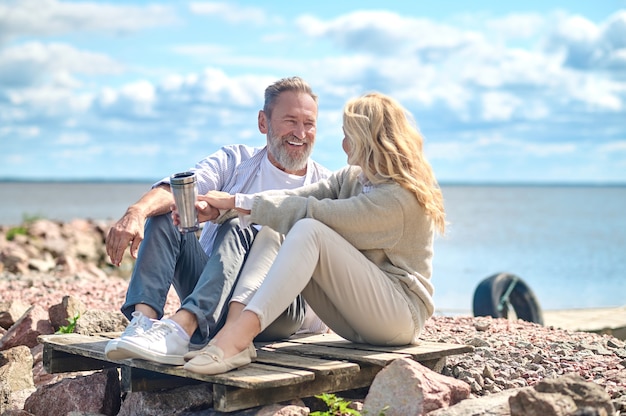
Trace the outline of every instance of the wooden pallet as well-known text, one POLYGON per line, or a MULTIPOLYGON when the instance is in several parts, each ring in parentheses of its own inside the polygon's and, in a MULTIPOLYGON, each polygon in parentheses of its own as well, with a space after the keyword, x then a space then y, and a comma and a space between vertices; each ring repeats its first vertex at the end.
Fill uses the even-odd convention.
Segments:
POLYGON ((436 371, 441 371, 446 356, 474 351, 472 346, 429 342, 400 347, 377 347, 369 345, 351 343, 334 334, 294 337, 282 342, 268 343, 256 343, 258 357, 256 362, 242 368, 223 374, 211 376, 199 375, 185 370, 180 366, 170 366, 138 359, 111 361, 104 356, 104 347, 112 335, 87 336, 76 334, 40 335, 40 342, 44 344, 43 362, 46 370, 50 373, 96 370, 113 367, 121 368, 122 391, 150 391, 203 382, 212 384, 214 410, 229 412, 299 398, 354 389, 369 386, 378 372, 393 360, 403 357, 411 358, 436 371))

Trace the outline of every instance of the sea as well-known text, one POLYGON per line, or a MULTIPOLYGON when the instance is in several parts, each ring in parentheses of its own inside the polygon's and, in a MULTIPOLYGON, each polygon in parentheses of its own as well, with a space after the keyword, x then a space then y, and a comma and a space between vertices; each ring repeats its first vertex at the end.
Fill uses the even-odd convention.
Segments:
MULTIPOLYGON (((543 310, 615 307, 626 305, 626 186, 526 185, 492 185, 442 184, 448 224, 446 235, 436 237, 432 281, 434 285, 436 310, 441 314, 471 314, 474 294, 481 281, 499 273, 508 273, 518 277, 527 285, 543 310)), ((61 221, 83 218, 98 220, 115 220, 122 216, 128 205, 139 199, 152 184, 141 182, 0 182, 0 225, 19 225, 26 219, 40 217, 61 221)))

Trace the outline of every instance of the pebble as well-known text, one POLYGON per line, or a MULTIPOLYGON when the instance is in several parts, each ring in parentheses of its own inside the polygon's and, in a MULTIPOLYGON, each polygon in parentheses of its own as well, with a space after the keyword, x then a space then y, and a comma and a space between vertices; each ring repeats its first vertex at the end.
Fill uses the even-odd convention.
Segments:
POLYGON ((442 373, 460 379, 470 384, 474 396, 483 396, 509 389, 534 385, 544 378, 555 378, 568 373, 578 374, 588 381, 592 381, 602 385, 616 403, 621 401, 626 402, 626 372, 624 354, 624 342, 608 335, 563 330, 518 320, 497 319, 488 317, 456 316, 452 317, 435 316, 428 321, 421 338, 427 341, 469 344, 475 347, 475 352, 448 357, 442 373))

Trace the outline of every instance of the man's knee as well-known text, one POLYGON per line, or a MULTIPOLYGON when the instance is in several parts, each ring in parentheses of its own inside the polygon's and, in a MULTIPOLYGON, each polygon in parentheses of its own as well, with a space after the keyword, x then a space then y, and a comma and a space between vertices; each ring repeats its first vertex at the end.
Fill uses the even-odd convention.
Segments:
POLYGON ((174 226, 173 222, 169 213, 150 217, 146 220, 145 231, 146 233, 153 232, 171 233, 175 231, 175 232, 179 233, 178 229, 174 226))

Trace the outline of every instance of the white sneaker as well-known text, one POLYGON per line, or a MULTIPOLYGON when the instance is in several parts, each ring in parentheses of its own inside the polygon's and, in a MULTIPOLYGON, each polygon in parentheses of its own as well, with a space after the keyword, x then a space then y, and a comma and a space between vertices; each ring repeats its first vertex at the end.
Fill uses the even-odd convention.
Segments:
POLYGON ((130 323, 122 333, 120 337, 111 340, 106 344, 105 351, 105 356, 111 360, 122 360, 130 357, 127 352, 118 350, 117 347, 119 340, 126 337, 142 334, 147 330, 151 328, 153 324, 157 320, 152 320, 138 311, 132 313, 132 319, 130 323))
POLYGON ((139 358, 164 364, 177 365, 183 365, 185 362, 183 357, 188 351, 188 347, 189 341, 184 339, 177 331, 176 327, 172 323, 165 321, 156 321, 150 329, 141 334, 120 339, 116 349, 124 351, 132 358, 139 358))

